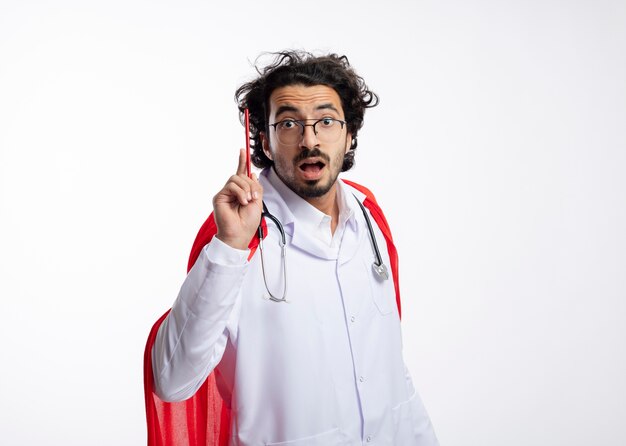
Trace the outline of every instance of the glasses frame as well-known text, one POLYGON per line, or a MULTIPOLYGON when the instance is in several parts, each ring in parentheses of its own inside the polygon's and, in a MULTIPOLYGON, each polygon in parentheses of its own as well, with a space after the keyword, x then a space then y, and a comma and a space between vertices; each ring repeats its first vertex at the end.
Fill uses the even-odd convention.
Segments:
MULTIPOLYGON (((316 119, 314 118, 302 120, 288 119, 284 119, 268 125, 274 128, 274 130, 278 139, 283 145, 287 143, 282 142, 277 131, 277 126, 287 121, 295 123, 301 127, 301 131, 300 138, 304 137, 304 132, 306 127, 311 126, 317 138, 318 132, 316 126, 319 122, 327 120, 331 120, 337 122, 341 125, 340 134, 347 122, 348 121, 327 117, 316 119), (309 124, 304 123, 307 121, 313 121, 314 119, 315 123, 309 124)), ((336 139, 339 140, 340 136, 336 139)))

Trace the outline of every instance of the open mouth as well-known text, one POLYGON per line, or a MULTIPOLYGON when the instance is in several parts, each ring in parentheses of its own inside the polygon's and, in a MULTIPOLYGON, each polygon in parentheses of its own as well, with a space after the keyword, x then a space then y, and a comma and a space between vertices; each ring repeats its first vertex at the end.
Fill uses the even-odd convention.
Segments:
POLYGON ((324 162, 319 161, 315 161, 317 162, 305 162, 301 164, 300 164, 299 168, 305 173, 317 173, 321 171, 325 166, 324 162))
POLYGON ((298 166, 299 169, 303 176, 307 180, 316 180, 320 178, 322 174, 323 170, 326 165, 321 159, 317 157, 315 158, 309 158, 302 161, 298 166))

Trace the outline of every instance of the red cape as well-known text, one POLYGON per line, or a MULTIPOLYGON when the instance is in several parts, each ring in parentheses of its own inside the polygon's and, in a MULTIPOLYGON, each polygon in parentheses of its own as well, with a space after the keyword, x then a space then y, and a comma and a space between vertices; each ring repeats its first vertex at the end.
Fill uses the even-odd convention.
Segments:
MULTIPOLYGON (((169 310, 153 325, 148 338, 144 355, 144 384, 148 437, 148 446, 228 446, 230 434, 230 409, 221 398, 216 385, 215 376, 217 369, 213 371, 195 394, 185 401, 171 403, 162 401, 154 392, 151 352, 159 326, 168 314, 169 310)), ((366 197, 363 204, 367 207, 385 237, 395 289, 397 306, 399 316, 401 311, 398 275, 398 256, 387 221, 372 193, 367 188, 347 180, 342 180, 347 184, 362 192, 366 197)), ((204 246, 210 241, 218 230, 212 213, 199 230, 192 248, 188 264, 188 272, 194 264, 204 246)), ((258 236, 254 237, 249 246, 251 259, 258 245, 258 236)))

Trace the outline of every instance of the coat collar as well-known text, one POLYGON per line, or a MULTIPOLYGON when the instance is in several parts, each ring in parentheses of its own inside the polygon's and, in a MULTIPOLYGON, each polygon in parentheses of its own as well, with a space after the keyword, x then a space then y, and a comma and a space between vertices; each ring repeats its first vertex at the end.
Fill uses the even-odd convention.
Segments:
MULTIPOLYGON (((317 209, 299 196, 283 183, 272 168, 266 168, 261 173, 259 178, 264 189, 263 198, 269 211, 280 220, 286 233, 291 239, 291 244, 300 247, 310 253, 322 258, 337 258, 339 246, 329 246, 328 240, 324 241, 314 236, 318 231, 319 225, 328 225, 330 217, 317 209)), ((361 211, 358 204, 352 196, 353 194, 361 201, 365 200, 365 195, 341 181, 338 181, 337 197, 339 201, 339 213, 340 223, 345 222, 345 228, 356 232, 360 224, 360 217, 361 211)))

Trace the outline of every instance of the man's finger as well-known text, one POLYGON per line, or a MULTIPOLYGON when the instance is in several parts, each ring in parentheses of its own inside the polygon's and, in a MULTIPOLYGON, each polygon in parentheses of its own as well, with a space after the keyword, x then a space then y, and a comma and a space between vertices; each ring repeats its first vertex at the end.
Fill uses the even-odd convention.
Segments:
POLYGON ((238 164, 237 173, 239 175, 244 174, 242 175, 246 175, 246 154, 244 149, 240 149, 239 156, 239 160, 238 164))

